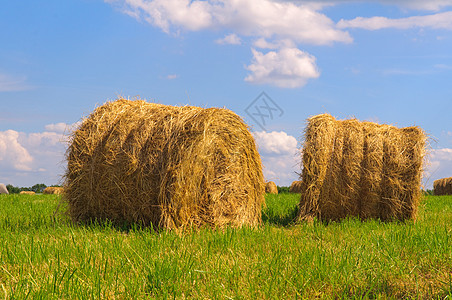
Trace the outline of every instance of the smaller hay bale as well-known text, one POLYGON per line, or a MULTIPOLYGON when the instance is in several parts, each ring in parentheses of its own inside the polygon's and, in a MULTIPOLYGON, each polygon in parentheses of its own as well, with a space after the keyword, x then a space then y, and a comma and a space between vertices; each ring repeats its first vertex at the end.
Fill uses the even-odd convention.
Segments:
POLYGON ((0 183, 0 194, 9 194, 9 193, 6 187, 3 183, 0 183))
POLYGON ((62 194, 64 190, 63 187, 46 187, 48 188, 44 189, 43 193, 46 194, 62 194))
POLYGON ((434 187, 434 195, 452 195, 452 177, 447 177, 449 178, 444 178, 436 180, 435 180, 433 185, 434 187))
POLYGON ((265 192, 267 193, 274 194, 278 194, 278 190, 276 184, 272 181, 268 181, 265 186, 265 192))
POLYGON ((36 193, 32 191, 21 191, 20 194, 25 195, 23 194, 28 195, 33 195, 36 193))
POLYGON ((293 181, 291 185, 290 184, 289 192, 292 193, 301 193, 301 191, 302 181, 293 181))

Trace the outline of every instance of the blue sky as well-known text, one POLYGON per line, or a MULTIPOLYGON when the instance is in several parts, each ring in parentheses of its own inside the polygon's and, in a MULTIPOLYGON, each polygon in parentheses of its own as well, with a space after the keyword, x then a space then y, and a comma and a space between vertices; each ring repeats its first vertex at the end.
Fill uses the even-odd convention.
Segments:
POLYGON ((296 172, 300 172, 298 147, 308 116, 327 112, 341 119, 352 117, 400 126, 420 125, 431 137, 430 153, 424 179, 425 186, 430 189, 435 179, 452 176, 452 44, 452 0, 428 1, 302 1, 238 0, 224 1, 152 0, 64 1, 50 0, 45 2, 27 1, 5 1, 0 13, 0 182, 29 187, 35 183, 58 184, 65 168, 64 157, 66 135, 71 126, 107 100, 113 100, 120 96, 145 99, 171 105, 186 104, 208 107, 226 107, 240 115, 252 127, 264 165, 264 176, 280 185, 287 185, 297 178, 296 172), (259 125, 248 115, 246 109, 263 91, 283 112, 259 125))

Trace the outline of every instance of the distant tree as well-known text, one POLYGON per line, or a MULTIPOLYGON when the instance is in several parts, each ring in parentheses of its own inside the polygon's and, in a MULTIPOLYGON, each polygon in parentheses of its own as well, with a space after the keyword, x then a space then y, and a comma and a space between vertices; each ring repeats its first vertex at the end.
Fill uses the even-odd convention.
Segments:
POLYGON ((42 184, 36 184, 31 187, 31 190, 35 192, 36 193, 42 193, 43 191, 47 186, 45 184, 41 183, 42 184))
POLYGON ((10 184, 6 185, 6 187, 9 193, 12 194, 16 194, 21 192, 19 191, 21 191, 19 187, 16 187, 10 184))
POLYGON ((281 193, 289 193, 289 187, 281 186, 277 186, 278 191, 279 195, 281 193))

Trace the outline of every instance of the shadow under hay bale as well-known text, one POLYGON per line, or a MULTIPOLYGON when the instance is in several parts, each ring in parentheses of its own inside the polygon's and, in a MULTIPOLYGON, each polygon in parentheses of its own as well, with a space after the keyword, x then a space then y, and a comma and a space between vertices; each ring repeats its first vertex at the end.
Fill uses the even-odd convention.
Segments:
POLYGON ((388 125, 380 125, 369 122, 360 122, 354 119, 348 120, 337 120, 326 113, 309 118, 306 130, 303 151, 303 163, 299 219, 310 219, 314 217, 324 220, 338 220, 350 216, 357 216, 362 219, 371 218, 378 218, 382 220, 397 220, 415 219, 420 197, 421 176, 424 156, 426 138, 423 130, 418 127, 398 128, 388 125))
POLYGON ((62 187, 48 187, 44 189, 43 194, 63 194, 64 190, 62 187))
POLYGON ((267 183, 266 181, 265 188, 265 192, 267 193, 274 194, 278 194, 278 189, 276 184, 272 181, 268 181, 267 183))
POLYGON ((289 192, 292 193, 301 193, 301 181, 293 181, 291 185, 290 184, 289 192))
POLYGON ((452 195, 452 177, 447 177, 449 178, 444 178, 436 180, 435 180, 433 185, 434 189, 433 191, 434 195, 452 195))
POLYGON ((93 220, 108 220, 119 223, 137 223, 172 229, 205 225, 213 227, 255 225, 261 222, 261 208, 264 201, 264 184, 261 162, 254 140, 245 124, 239 116, 226 109, 212 108, 206 109, 188 106, 178 107, 145 102, 140 100, 134 101, 120 99, 100 106, 87 118, 73 134, 67 154, 67 172, 65 176, 65 196, 72 219, 78 222, 89 222, 93 220))

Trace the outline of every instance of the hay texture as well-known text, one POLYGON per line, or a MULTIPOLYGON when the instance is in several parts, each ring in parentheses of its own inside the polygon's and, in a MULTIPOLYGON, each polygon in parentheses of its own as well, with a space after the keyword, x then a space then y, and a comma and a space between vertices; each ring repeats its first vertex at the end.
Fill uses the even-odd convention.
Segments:
POLYGON ((21 191, 19 194, 25 195, 23 194, 28 195, 35 195, 35 192, 33 191, 21 191))
POLYGON ((293 181, 289 188, 289 192, 292 193, 301 193, 301 183, 303 182, 299 181, 293 181))
POLYGON ((302 191, 299 214, 301 219, 316 217, 323 220, 337 220, 350 216, 358 216, 362 219, 371 218, 378 218, 382 220, 398 220, 415 219, 421 192, 421 178, 425 149, 426 137, 422 129, 418 127, 397 128, 389 125, 380 125, 370 122, 360 122, 356 119, 344 120, 338 120, 327 114, 321 114, 310 118, 305 133, 305 138, 303 150, 302 191))
POLYGON ((119 99, 100 106, 86 118, 72 136, 67 154, 67 172, 65 176, 65 197, 68 202, 70 215, 74 221, 81 222, 106 219, 120 223, 138 223, 160 228, 174 229, 205 225, 213 227, 255 225, 261 221, 261 208, 264 201, 264 184, 261 162, 254 140, 247 127, 240 117, 227 109, 211 108, 206 109, 187 106, 179 107, 150 103, 140 100, 133 101, 119 99))
POLYGON ((452 195, 452 177, 448 177, 450 178, 444 178, 436 180, 435 180, 433 185, 434 189, 433 191, 434 195, 452 195))
POLYGON ((6 187, 3 183, 0 183, 0 194, 9 194, 9 193, 6 187))
POLYGON ((273 181, 270 181, 266 182, 265 188, 265 192, 267 193, 274 194, 278 194, 278 191, 277 186, 273 181))
POLYGON ((64 190, 62 187, 48 187, 44 189, 43 193, 46 194, 63 194, 64 190))

